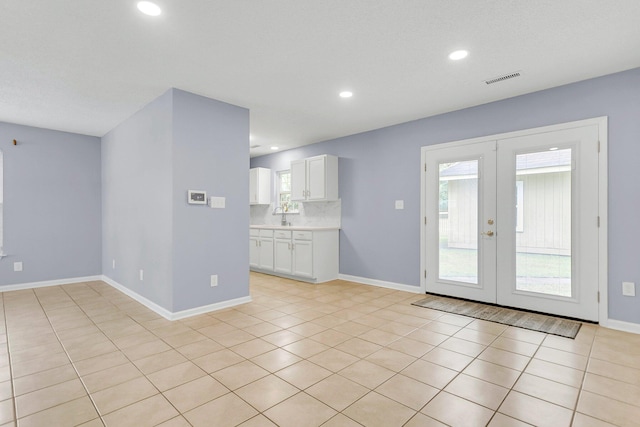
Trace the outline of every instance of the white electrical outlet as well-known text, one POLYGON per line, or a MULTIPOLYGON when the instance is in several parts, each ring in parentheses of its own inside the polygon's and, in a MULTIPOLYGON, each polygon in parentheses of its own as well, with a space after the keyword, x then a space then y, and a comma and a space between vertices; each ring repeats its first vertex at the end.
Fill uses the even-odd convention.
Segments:
POLYGON ((622 285, 622 292, 624 296, 631 296, 635 297, 635 283, 633 282, 623 282, 622 285))
POLYGON ((116 262, 114 258, 112 261, 112 268, 115 269, 116 267, 116 262))
POLYGON ((404 201, 402 200, 396 200, 395 203, 395 209, 398 210, 403 210, 404 208, 404 201))
POLYGON ((211 287, 215 287, 218 286, 218 275, 211 275, 210 280, 210 285, 211 287))
POLYGON ((23 271, 23 263, 21 262, 14 262, 14 272, 19 272, 23 271))
POLYGON ((141 268, 139 271, 139 280, 142 281, 144 280, 144 272, 141 268))

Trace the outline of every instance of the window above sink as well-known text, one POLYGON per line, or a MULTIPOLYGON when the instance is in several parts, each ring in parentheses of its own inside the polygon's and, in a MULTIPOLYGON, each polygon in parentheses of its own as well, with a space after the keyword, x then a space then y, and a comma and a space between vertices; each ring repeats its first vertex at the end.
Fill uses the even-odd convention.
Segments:
POLYGON ((276 195, 277 205, 283 208, 286 213, 299 213, 299 207, 298 202, 291 201, 291 170, 283 170, 276 173, 276 195))

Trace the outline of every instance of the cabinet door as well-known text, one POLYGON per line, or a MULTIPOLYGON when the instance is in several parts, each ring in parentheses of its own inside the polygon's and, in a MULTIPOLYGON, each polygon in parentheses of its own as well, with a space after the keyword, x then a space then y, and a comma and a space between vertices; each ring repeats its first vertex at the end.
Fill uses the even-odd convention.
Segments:
POLYGON ((257 168, 258 171, 257 176, 257 197, 256 204, 271 204, 271 170, 266 168, 257 168))
POLYGON ((260 264, 260 258, 259 237, 250 237, 250 267, 259 268, 260 264))
POLYGON ((306 172, 306 160, 291 161, 291 200, 297 201, 301 201, 305 200, 306 196, 306 172))
POLYGON ((326 156, 319 156, 307 159, 307 200, 319 200, 326 199, 326 156))
POLYGON ((255 169, 250 169, 250 204, 254 204, 258 203, 258 170, 254 168, 255 169))
POLYGON ((313 269, 312 246, 312 241, 306 240, 295 240, 293 244, 294 244, 293 254, 294 258, 294 266, 293 274, 298 276, 313 277, 313 269))
POLYGON ((266 270, 274 270, 274 240, 270 238, 261 238, 260 243, 260 268, 266 270))
POLYGON ((282 273, 291 274, 292 272, 292 260, 291 239, 275 239, 274 246, 274 271, 282 273))

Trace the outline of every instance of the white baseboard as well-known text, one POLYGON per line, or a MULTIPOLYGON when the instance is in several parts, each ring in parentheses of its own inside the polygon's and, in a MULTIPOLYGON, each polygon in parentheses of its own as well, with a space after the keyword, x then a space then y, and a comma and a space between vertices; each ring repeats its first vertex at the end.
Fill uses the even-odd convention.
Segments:
POLYGON ((228 308, 247 303, 251 302, 252 300, 251 296, 244 297, 234 299, 212 304, 191 309, 180 311, 172 313, 172 320, 177 320, 182 319, 193 316, 228 308))
POLYGON ((415 293, 422 293, 420 286, 412 286, 393 282, 383 281, 380 280, 361 277, 342 274, 339 274, 338 278, 341 280, 349 281, 362 284, 374 286, 408 292, 415 293))
POLYGON ((617 320, 613 319, 607 319, 605 323, 600 323, 600 326, 606 327, 612 329, 633 333, 640 334, 640 324, 622 321, 617 320))
POLYGON ((130 297, 145 306, 168 320, 173 320, 172 317, 173 313, 139 294, 120 284, 114 280, 107 276, 103 275, 101 279, 103 281, 119 291, 130 297))
POLYGON ((46 287, 85 282, 98 281, 103 279, 103 276, 99 275, 94 276, 88 276, 44 281, 23 283, 10 285, 0 286, 0 292, 12 291, 29 289, 46 287))
POLYGON ((135 300, 168 320, 177 320, 227 308, 251 302, 252 300, 251 296, 248 296, 189 309, 176 312, 172 312, 151 301, 137 293, 122 285, 107 276, 102 276, 97 280, 102 280, 106 283, 135 300))

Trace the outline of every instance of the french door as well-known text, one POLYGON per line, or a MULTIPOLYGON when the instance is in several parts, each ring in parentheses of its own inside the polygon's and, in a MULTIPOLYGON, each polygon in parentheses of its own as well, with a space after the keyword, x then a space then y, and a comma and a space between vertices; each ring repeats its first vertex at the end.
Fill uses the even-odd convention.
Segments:
POLYGON ((599 131, 597 123, 549 131, 511 134, 485 139, 423 147, 426 169, 424 176, 424 244, 425 290, 430 292, 588 320, 598 320, 599 252, 598 217, 598 147, 599 131))

